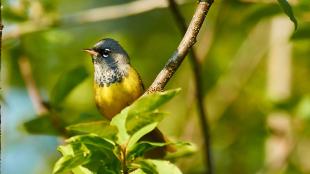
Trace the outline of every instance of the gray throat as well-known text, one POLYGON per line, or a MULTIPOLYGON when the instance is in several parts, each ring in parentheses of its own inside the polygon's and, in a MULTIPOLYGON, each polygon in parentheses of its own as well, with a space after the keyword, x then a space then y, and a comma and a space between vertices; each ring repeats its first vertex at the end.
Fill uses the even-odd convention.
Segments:
POLYGON ((101 86, 99 87, 109 86, 114 83, 118 83, 122 81, 123 78, 127 76, 128 67, 125 65, 123 65, 120 67, 114 64, 115 65, 111 65, 96 63, 94 63, 94 79, 97 85, 101 86))

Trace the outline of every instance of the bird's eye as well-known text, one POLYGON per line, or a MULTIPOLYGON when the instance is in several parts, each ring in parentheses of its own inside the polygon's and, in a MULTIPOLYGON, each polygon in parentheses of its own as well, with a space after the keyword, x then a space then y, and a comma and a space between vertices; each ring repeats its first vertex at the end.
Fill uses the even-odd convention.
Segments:
POLYGON ((106 58, 107 57, 110 55, 111 51, 109 48, 105 48, 102 52, 102 56, 106 58))

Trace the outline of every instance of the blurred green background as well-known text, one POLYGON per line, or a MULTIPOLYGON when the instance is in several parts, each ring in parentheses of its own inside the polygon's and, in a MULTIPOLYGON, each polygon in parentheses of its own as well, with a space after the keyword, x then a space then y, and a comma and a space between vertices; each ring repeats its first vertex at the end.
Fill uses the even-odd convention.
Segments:
MULTIPOLYGON (((241 174, 282 173, 293 174, 310 173, 310 19, 310 0, 294 0, 290 1, 299 24, 298 28, 295 32, 293 24, 284 14, 275 0, 215 0, 201 31, 195 46, 203 71, 203 91, 205 99, 205 107, 209 114, 211 130, 212 146, 215 173, 223 174, 232 173, 241 174)), ((30 62, 33 79, 44 101, 49 101, 54 86, 63 74, 77 67, 85 67, 90 76, 74 89, 63 103, 63 118, 68 119, 80 114, 98 116, 93 99, 92 76, 93 69, 90 57, 83 52, 82 48, 89 48, 99 40, 107 37, 117 39, 130 55, 132 64, 139 72, 146 87, 150 85, 179 43, 181 36, 174 20, 164 0, 87 0, 2 0, 2 15, 4 27, 2 46, 2 67, 1 71, 2 97, 1 119, 2 123, 1 138, 1 173, 6 174, 43 174, 51 173, 53 164, 59 156, 56 147, 62 142, 61 138, 54 136, 32 135, 26 132, 23 123, 36 117, 38 113, 30 99, 20 67, 22 57, 30 62)), ((184 173, 193 174, 205 173, 202 152, 203 142, 198 121, 191 66, 187 57, 165 89, 182 87, 182 92, 161 110, 171 113, 160 125, 161 130, 173 138, 194 142, 198 147, 198 151, 194 155, 178 160, 177 164, 184 173)), ((186 20, 190 21, 196 6, 196 1, 184 0, 178 2, 186 20)))

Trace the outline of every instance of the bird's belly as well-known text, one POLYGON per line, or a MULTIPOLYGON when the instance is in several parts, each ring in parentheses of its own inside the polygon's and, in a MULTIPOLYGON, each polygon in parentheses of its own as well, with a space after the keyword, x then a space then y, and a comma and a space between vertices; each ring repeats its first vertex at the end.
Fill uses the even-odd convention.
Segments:
POLYGON ((108 86, 100 87, 100 86, 96 84, 94 85, 95 91, 95 98, 96 104, 100 112, 109 119, 110 119, 117 114, 124 108, 129 105, 140 96, 143 92, 143 87, 141 82, 138 76, 134 73, 124 78, 121 82, 112 84, 108 86))

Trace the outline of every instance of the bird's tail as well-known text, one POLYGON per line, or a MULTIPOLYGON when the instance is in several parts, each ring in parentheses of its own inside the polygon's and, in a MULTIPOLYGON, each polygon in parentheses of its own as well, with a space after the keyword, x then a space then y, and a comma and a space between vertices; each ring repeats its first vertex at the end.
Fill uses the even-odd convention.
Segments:
MULTIPOLYGON (((145 156, 151 158, 163 158, 166 154, 168 152, 175 152, 176 150, 176 148, 175 147, 171 145, 169 145, 162 147, 158 147, 147 152, 145 156)), ((141 139, 145 141, 158 142, 168 142, 169 144, 169 141, 157 127, 156 129, 155 129, 149 133, 145 135, 145 136, 141 139)))

